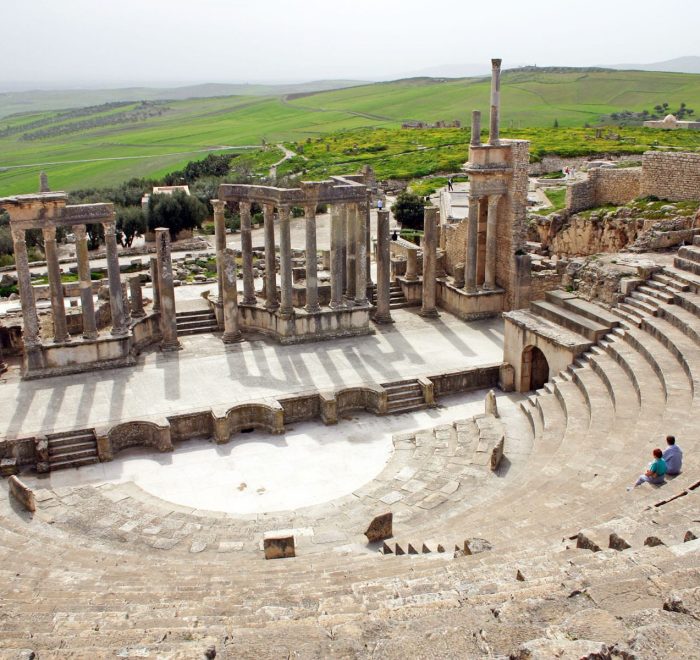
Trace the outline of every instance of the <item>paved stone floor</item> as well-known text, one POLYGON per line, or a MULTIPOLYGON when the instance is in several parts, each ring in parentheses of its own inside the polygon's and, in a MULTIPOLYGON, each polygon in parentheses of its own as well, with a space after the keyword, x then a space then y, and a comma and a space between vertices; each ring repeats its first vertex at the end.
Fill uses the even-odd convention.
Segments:
POLYGON ((366 382, 379 383, 461 369, 502 361, 503 322, 499 319, 466 324, 448 313, 442 313, 439 319, 424 319, 418 315, 417 308, 393 311, 396 322, 393 326, 378 326, 376 335, 292 346, 281 346, 261 338, 226 347, 215 334, 183 337, 184 350, 174 354, 144 353, 134 367, 32 381, 21 381, 13 374, 0 383, 0 437, 13 437, 73 428, 92 426, 129 419, 157 420, 167 415, 208 408, 225 409, 239 402, 314 389, 329 389, 366 382))

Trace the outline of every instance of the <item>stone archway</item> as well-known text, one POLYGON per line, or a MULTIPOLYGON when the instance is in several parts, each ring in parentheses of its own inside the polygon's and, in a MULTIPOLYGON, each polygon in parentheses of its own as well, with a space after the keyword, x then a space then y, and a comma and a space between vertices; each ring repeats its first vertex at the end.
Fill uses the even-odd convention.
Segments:
POLYGON ((521 376, 520 391, 525 392, 542 388, 549 379, 549 364, 543 352, 535 346, 529 345, 523 350, 521 364, 521 376))

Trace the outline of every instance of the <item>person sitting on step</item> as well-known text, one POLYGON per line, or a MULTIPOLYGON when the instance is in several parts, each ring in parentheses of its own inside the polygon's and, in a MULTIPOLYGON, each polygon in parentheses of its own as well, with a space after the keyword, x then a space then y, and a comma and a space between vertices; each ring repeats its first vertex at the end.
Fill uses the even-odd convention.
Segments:
POLYGON ((670 476, 675 476, 681 473, 683 453, 680 447, 675 444, 675 437, 671 435, 667 435, 666 440, 668 446, 663 453, 663 459, 665 460, 667 467, 667 474, 670 476))
POLYGON ((663 458, 663 454, 660 448, 655 448, 653 451, 653 457, 654 459, 650 464, 646 472, 638 478, 634 485, 627 488, 628 491, 635 487, 647 482, 656 485, 661 485, 665 483, 664 476, 667 471, 667 465, 663 458))

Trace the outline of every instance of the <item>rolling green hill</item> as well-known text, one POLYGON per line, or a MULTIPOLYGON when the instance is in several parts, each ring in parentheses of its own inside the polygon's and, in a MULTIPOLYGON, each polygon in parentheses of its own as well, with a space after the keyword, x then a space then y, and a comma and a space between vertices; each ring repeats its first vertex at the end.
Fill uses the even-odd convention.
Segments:
MULTIPOLYGON (((117 103, 75 111, 55 111, 16 115, 0 119, 0 196, 36 190, 38 171, 46 170, 54 190, 114 185, 133 176, 157 176, 182 166, 187 161, 206 156, 207 150, 218 151, 266 142, 297 141, 340 130, 376 127, 397 128, 403 120, 431 121, 459 119, 467 125, 472 108, 487 113, 490 82, 486 79, 443 80, 420 78, 314 93, 298 93, 278 97, 236 96, 147 103, 117 103)), ((526 127, 551 127, 556 119, 560 127, 581 127, 586 123, 595 124, 602 115, 626 109, 634 111, 651 110, 657 103, 668 102, 672 109, 684 102, 700 114, 700 75, 650 72, 529 70, 504 73, 502 89, 504 130, 526 127)))

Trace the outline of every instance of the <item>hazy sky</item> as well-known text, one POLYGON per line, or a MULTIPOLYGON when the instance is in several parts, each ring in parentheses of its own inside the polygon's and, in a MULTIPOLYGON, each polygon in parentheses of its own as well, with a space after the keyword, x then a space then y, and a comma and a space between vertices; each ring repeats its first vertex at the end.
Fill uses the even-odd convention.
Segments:
POLYGON ((325 78, 383 79, 411 74, 442 65, 488 63, 489 57, 502 56, 505 67, 525 64, 581 66, 604 63, 651 62, 699 53, 700 2, 689 0, 671 3, 654 0, 504 0, 479 3, 461 0, 278 0, 0 0, 0 83, 22 81, 39 84, 87 83, 108 86, 127 83, 298 81, 325 78))

